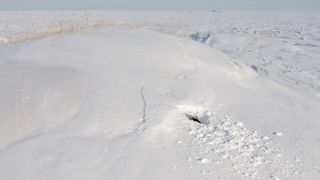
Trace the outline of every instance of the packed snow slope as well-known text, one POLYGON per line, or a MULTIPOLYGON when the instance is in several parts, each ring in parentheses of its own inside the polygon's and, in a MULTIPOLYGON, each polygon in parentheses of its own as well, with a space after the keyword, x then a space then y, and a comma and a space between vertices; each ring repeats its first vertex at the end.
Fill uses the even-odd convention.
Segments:
POLYGON ((47 180, 75 179, 79 180, 126 179, 316 179, 320 176, 319 122, 320 112, 319 102, 302 93, 260 76, 251 68, 240 63, 220 52, 197 42, 140 28, 136 29, 111 27, 64 34, 7 46, 0 48, 0 148, 0 180, 7 180, 47 180), (201 123, 190 121, 185 114, 197 118, 201 123))

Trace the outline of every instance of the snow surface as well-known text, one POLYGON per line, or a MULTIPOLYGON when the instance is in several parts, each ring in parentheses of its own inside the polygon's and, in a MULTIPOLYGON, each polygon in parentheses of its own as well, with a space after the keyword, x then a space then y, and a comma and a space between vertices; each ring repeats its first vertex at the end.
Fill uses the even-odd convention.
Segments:
POLYGON ((292 14, 288 13, 200 12, 0 12, 0 19, 0 100, 0 180, 33 179, 209 179, 318 179, 320 175, 320 122, 320 68, 319 64, 320 50, 320 16, 316 13, 292 14), (187 119, 186 114, 197 117, 202 124, 187 119))

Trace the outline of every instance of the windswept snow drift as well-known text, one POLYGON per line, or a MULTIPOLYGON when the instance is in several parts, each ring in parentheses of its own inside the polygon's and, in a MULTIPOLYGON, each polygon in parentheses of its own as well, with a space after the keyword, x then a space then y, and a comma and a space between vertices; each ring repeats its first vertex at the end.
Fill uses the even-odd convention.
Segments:
MULTIPOLYGON (((318 157, 311 164, 307 161, 313 157, 309 153, 302 158, 298 155, 311 147, 303 138, 311 140, 318 130, 314 120, 320 116, 318 104, 285 87, 260 77, 250 68, 237 63, 223 54, 199 43, 142 29, 109 28, 49 37, 41 40, 31 41, 18 45, 8 45, 0 50, 0 94, 1 98, 0 107, 0 148, 0 179, 93 179, 241 179, 256 178, 260 179, 281 178, 290 179, 315 178, 317 173, 314 167, 319 161, 318 157), (187 119, 185 113, 196 115, 207 123, 199 124, 187 119), (281 130, 285 139, 272 135, 281 130)), ((320 147, 312 147, 316 152, 320 147)))

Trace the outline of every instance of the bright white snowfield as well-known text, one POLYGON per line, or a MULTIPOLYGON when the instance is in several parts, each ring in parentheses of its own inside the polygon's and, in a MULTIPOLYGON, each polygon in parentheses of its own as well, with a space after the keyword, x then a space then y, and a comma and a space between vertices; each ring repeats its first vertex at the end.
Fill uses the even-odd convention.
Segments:
POLYGON ((100 180, 183 179, 245 180, 249 179, 268 180, 318 180, 320 176, 320 13, 216 12, 150 12, 120 12, 0 12, 0 180, 100 180), (187 119, 193 117, 201 123, 187 119))

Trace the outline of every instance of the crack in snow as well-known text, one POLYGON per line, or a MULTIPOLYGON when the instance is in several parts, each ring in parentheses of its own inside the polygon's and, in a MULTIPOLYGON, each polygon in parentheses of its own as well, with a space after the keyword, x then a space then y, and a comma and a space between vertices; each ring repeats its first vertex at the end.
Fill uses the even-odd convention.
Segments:
POLYGON ((137 125, 133 132, 135 133, 133 134, 138 134, 142 133, 145 129, 146 115, 147 104, 145 98, 145 96, 143 92, 144 91, 144 87, 142 86, 140 89, 140 94, 142 101, 143 105, 142 110, 142 115, 141 119, 137 125))
POLYGON ((147 105, 143 91, 144 91, 144 87, 141 87, 140 92, 141 97, 143 104, 142 122, 145 123, 146 119, 146 107, 147 105))

